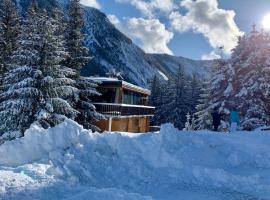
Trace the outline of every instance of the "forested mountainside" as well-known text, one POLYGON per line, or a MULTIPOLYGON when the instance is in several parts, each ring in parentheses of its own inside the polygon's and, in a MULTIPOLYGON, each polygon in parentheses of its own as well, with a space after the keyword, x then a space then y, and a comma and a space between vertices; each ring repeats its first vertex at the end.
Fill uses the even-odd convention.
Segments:
MULTIPOLYGON (((122 33, 110 22, 105 14, 95 8, 89 7, 84 7, 85 19, 84 27, 85 39, 85 44, 89 49, 89 53, 92 58, 89 64, 84 67, 81 72, 83 76, 98 75, 103 76, 113 68, 117 71, 122 73, 124 79, 140 86, 146 86, 148 82, 155 74, 159 74, 161 78, 165 78, 175 73, 180 64, 188 74, 197 73, 202 77, 209 74, 213 61, 197 61, 181 57, 169 56, 170 55, 149 54, 145 53, 142 49, 132 42, 132 40, 122 33)), ((62 7, 65 7, 68 1, 66 0, 38 0, 39 6, 46 9, 50 9, 58 5, 62 7)), ((18 0, 23 15, 30 1, 32 0, 18 0)))

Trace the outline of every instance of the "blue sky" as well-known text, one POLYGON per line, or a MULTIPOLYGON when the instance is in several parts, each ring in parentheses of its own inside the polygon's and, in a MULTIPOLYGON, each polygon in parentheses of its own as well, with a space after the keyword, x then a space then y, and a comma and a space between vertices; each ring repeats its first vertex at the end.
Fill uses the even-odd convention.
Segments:
POLYGON ((167 53, 195 59, 206 59, 215 57, 220 53, 216 50, 220 46, 224 46, 224 55, 229 55, 230 50, 236 45, 237 40, 237 36, 250 32, 253 23, 256 23, 260 29, 262 18, 270 11, 270 0, 83 0, 84 4, 92 5, 98 8, 109 16, 109 17, 121 31, 128 35, 137 44, 143 48, 146 52, 155 53, 167 53))

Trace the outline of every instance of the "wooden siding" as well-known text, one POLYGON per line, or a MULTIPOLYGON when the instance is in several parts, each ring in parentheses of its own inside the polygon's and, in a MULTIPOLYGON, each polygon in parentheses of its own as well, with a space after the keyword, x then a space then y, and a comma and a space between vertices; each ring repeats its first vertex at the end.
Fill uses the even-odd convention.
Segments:
MULTIPOLYGON (((112 120, 112 124, 111 131, 115 132, 119 131, 120 132, 142 133, 149 131, 150 123, 149 117, 131 117, 129 118, 113 118, 112 120)), ((109 129, 109 120, 107 119, 103 120, 101 120, 95 124, 101 129, 102 132, 110 130, 109 129)))

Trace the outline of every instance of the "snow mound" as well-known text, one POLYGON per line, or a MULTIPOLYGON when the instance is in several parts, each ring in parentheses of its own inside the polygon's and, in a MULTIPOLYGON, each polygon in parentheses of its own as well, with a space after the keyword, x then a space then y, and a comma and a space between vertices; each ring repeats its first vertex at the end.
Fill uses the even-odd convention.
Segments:
MULTIPOLYGON (((7 174, 14 173, 14 179, 19 180, 26 175, 27 187, 45 181, 50 189, 45 190, 57 192, 55 199, 87 199, 86 196, 91 196, 96 199, 176 199, 180 197, 184 199, 222 199, 229 200, 238 199, 270 199, 270 147, 269 143, 270 137, 270 132, 241 132, 234 134, 219 134, 207 131, 195 132, 187 132, 179 131, 169 124, 162 126, 160 133, 142 134, 134 134, 106 133, 101 135, 87 131, 70 119, 56 127, 46 130, 33 126, 26 133, 25 137, 14 141, 8 142, 0 146, 0 174, 7 174), (75 185, 81 185, 80 189, 73 189, 75 185), (65 196, 70 193, 70 198, 65 196)), ((5 189, 1 189, 4 184, 0 180, 0 200, 6 191, 10 191, 6 183, 5 189)), ((36 192, 36 195, 45 193, 36 192)), ((24 192, 29 193, 29 189, 24 192)), ((42 188, 46 187, 43 183, 42 188)))
POLYGON ((23 138, 8 142, 0 146, 0 165, 12 166, 16 166, 34 162, 34 161, 39 160, 46 157, 55 151, 63 150, 70 147, 75 144, 79 143, 80 136, 84 134, 91 134, 87 131, 83 130, 84 129, 72 120, 66 120, 65 122, 54 128, 46 130, 34 125, 29 129, 25 132, 25 136, 23 138))

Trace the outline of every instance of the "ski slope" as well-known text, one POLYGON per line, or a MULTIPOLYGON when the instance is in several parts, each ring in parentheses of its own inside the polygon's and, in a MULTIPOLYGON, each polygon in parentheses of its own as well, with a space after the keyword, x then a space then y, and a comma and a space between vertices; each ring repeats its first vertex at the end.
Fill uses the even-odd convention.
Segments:
POLYGON ((71 120, 68 120, 56 127, 46 130, 33 126, 27 131, 25 137, 14 141, 8 142, 0 146, 0 199, 17 200, 59 200, 63 199, 74 200, 181 200, 270 200, 270 132, 242 132, 231 134, 214 133, 209 131, 193 132, 184 132, 177 130, 170 124, 162 126, 160 133, 140 134, 118 133, 108 133, 104 134, 90 133, 71 120))

